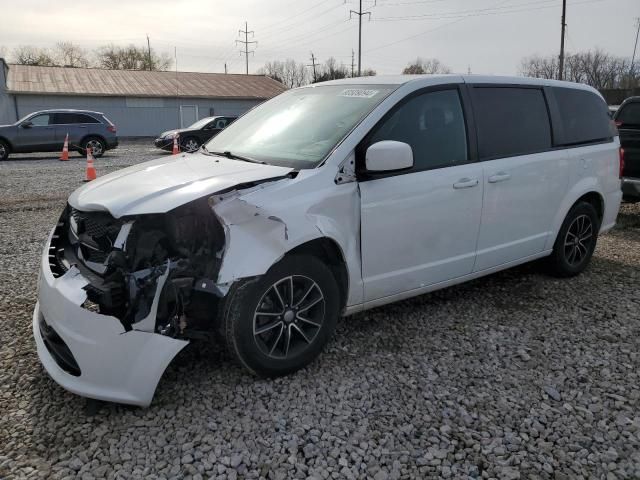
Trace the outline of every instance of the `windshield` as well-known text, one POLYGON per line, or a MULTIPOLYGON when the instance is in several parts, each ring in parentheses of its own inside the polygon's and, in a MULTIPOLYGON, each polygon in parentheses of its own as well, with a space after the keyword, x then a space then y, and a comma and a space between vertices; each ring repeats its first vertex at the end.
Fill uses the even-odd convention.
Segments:
POLYGON ((286 92, 258 106, 237 120, 206 144, 206 149, 212 152, 226 152, 274 165, 291 167, 299 169, 316 167, 340 141, 377 105, 395 88, 394 86, 358 85, 331 85, 297 89, 286 92))
POLYGON ((196 122, 188 127, 190 129, 199 129, 203 127, 211 121, 212 121, 214 117, 207 117, 196 122))

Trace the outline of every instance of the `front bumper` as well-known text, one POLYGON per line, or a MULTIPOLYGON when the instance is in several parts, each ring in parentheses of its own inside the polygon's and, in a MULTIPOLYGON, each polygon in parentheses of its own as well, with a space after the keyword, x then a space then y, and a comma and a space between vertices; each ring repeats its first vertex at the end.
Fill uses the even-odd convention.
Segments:
POLYGON ((640 178, 623 177, 622 182, 622 187, 623 197, 626 199, 631 199, 636 201, 640 200, 640 178))
POLYGON ((57 279, 50 271, 48 253, 53 231, 48 239, 42 256, 38 298, 33 315, 33 331, 39 358, 49 375, 64 388, 73 393, 95 399, 142 406, 148 406, 151 402, 157 385, 164 371, 175 355, 187 345, 188 341, 176 339, 158 334, 132 330, 127 332, 117 318, 96 313, 82 307, 86 299, 86 293, 83 289, 89 282, 74 266, 57 279))
POLYGON ((173 141, 172 137, 171 139, 158 138, 154 140, 154 145, 158 148, 165 150, 171 150, 173 145, 173 141))

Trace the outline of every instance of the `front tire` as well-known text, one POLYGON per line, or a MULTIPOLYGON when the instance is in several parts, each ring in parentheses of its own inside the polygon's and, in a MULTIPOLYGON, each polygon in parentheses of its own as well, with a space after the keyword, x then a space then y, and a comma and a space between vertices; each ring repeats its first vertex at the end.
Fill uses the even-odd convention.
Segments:
POLYGON ((590 203, 580 202, 573 206, 566 217, 557 236, 552 253, 548 260, 548 264, 551 274, 560 277, 569 277, 577 275, 586 269, 589 263, 596 246, 600 223, 596 210, 590 203))
POLYGON ((303 368, 317 357, 333 334, 340 311, 340 292, 335 278, 330 269, 316 257, 301 255, 293 255, 284 258, 261 277, 239 282, 230 292, 224 307, 221 329, 227 349, 237 361, 253 373, 263 377, 274 377, 288 374, 303 368))
POLYGON ((189 153, 192 153, 196 151, 200 148, 200 143, 198 139, 194 137, 188 137, 183 140, 181 147, 182 151, 189 153))
POLYGON ((6 160, 8 157, 10 152, 10 148, 8 144, 0 139, 0 161, 6 160))

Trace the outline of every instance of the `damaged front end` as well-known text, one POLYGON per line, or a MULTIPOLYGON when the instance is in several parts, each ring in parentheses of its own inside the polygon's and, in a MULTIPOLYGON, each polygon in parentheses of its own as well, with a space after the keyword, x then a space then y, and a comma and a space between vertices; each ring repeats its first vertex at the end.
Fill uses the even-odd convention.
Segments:
POLYGON ((59 221, 51 244, 49 257, 50 269, 54 277, 62 276, 74 266, 88 282, 84 288, 87 297, 81 307, 93 312, 118 318, 126 332, 133 330, 156 333, 174 338, 186 339, 206 337, 213 328, 220 292, 214 282, 220 268, 225 241, 224 232, 204 198, 175 209, 167 213, 115 218, 106 212, 86 212, 67 206, 59 221))

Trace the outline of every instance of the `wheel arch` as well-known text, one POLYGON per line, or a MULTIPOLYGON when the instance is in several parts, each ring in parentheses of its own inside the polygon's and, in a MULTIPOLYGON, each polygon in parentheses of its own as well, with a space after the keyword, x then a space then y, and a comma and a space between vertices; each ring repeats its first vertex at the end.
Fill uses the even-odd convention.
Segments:
POLYGON ((8 140, 9 139, 3 136, 0 136, 0 141, 1 141, 7 144, 11 152, 12 150, 13 152, 14 148, 13 144, 8 140))
POLYGON ((83 136, 79 142, 79 147, 81 148, 82 144, 87 140, 91 138, 96 138, 103 142, 105 146, 105 151, 107 146, 107 141, 105 137, 99 134, 91 133, 83 136))
POLYGON ((553 225, 552 235, 549 236, 545 249, 549 250, 552 249, 564 220, 573 207, 577 204, 584 201, 592 205, 596 211, 600 222, 603 220, 605 209, 605 203, 604 196, 598 187, 598 184, 594 181, 588 181, 577 185, 566 195, 561 207, 556 215, 553 225))
POLYGON ((295 255, 310 255, 315 257, 327 264, 331 270, 339 287, 341 297, 340 302, 341 311, 345 308, 348 296, 349 286, 349 278, 348 269, 344 254, 338 243, 333 239, 329 237, 319 237, 301 244, 288 251, 284 256, 295 255))

